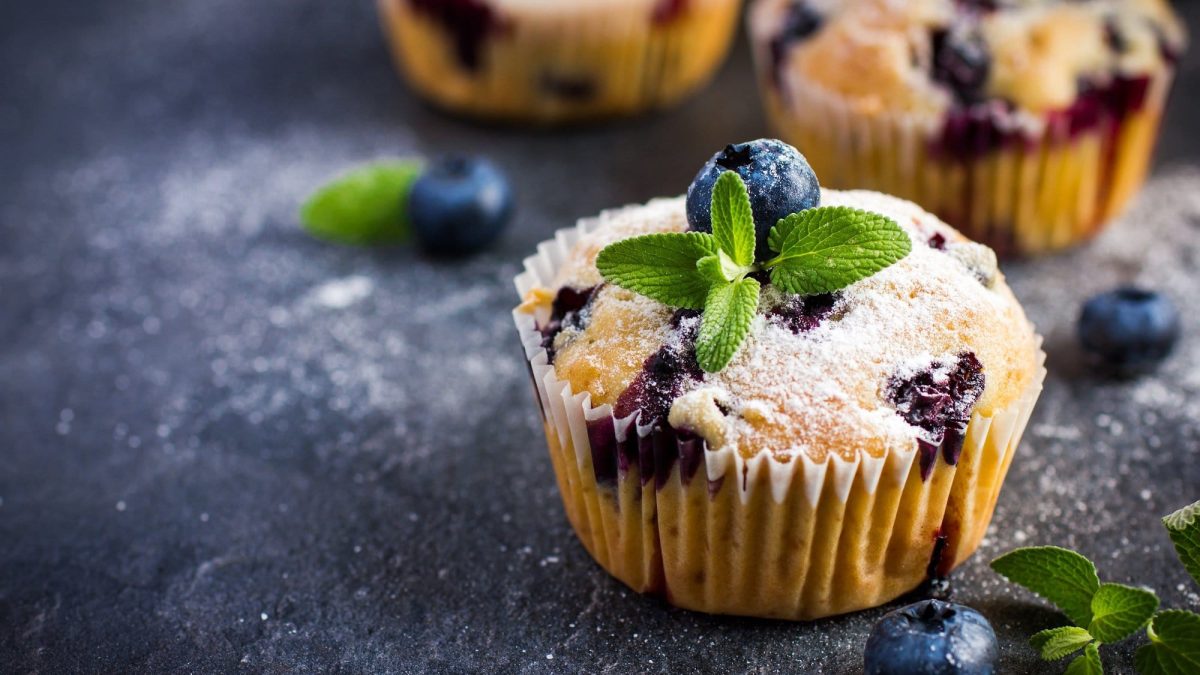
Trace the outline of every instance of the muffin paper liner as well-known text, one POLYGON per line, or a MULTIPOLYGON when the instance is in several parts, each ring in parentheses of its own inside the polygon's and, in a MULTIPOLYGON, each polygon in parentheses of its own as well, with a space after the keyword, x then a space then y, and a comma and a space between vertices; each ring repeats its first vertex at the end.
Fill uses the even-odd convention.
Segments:
POLYGON ((1095 236, 1108 221, 1121 214, 1144 181, 1158 135, 1158 128, 1174 74, 1169 66, 1143 83, 1124 81, 1117 94, 1136 98, 1124 117, 1098 116, 1080 130, 1065 113, 1004 113, 1000 130, 982 123, 982 111, 961 114, 948 122, 941 113, 908 113, 904 111, 860 111, 846 99, 788 69, 777 86, 770 70, 774 66, 762 39, 755 52, 760 88, 770 123, 778 134, 804 153, 825 186, 841 189, 873 189, 914 201, 977 241, 990 245, 1002 255, 1038 254, 1064 248, 1095 236))
MULTIPOLYGON (((1034 377, 1015 405, 988 416, 972 415, 958 462, 954 466, 938 451, 928 479, 923 479, 918 449, 847 461, 836 455, 817 463, 801 452, 785 463, 763 452, 747 460, 731 448, 709 450, 701 439, 666 428, 643 428, 629 418, 615 419, 611 405, 592 406, 589 393, 575 393, 548 362, 533 315, 519 309, 513 313, 532 378, 555 473, 569 521, 587 550, 607 571, 637 591, 664 595, 670 603, 697 611, 806 620, 877 606, 913 589, 929 577, 946 574, 976 550, 990 520, 1005 475, 1042 387, 1045 354, 1038 348, 1034 377)), ((573 244, 602 221, 603 215, 557 233, 555 239, 543 242, 514 282, 522 298, 533 287, 548 287, 573 244)))
POLYGON ((727 54, 739 16, 741 0, 687 0, 678 14, 659 16, 672 6, 647 4, 642 12, 598 2, 578 7, 565 0, 561 7, 550 3, 517 16, 504 16, 499 9, 482 39, 467 46, 476 59, 472 66, 464 63, 461 43, 425 11, 415 10, 410 0, 378 0, 380 18, 398 68, 417 92, 446 109, 471 116, 534 123, 555 123, 625 115, 673 104, 708 81, 727 54))

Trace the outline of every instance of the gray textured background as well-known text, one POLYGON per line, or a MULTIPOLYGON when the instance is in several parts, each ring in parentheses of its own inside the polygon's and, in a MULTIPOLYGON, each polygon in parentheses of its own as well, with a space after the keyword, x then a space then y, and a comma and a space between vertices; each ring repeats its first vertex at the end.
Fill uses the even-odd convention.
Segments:
MULTIPOLYGON (((509 316, 518 261, 554 230, 602 208, 683 191, 699 164, 721 144, 764 134, 743 45, 710 89, 673 113, 591 129, 555 133, 486 129, 442 117, 414 100, 391 71, 369 1, 116 0, 100 3, 46 1, 0 5, 0 656, 0 671, 390 670, 855 672, 866 634, 883 609, 806 625, 701 616, 633 595, 595 566, 571 534, 559 503, 509 316), (500 246, 463 264, 432 263, 409 250, 355 250, 313 242, 298 229, 293 212, 300 199, 329 175, 369 158, 450 150, 487 153, 508 168, 520 192, 520 216, 500 246)), ((1104 579, 1153 585, 1168 606, 1200 608, 1200 600, 1171 553, 1157 517, 1200 496, 1200 295, 1194 273, 1200 253, 1199 53, 1184 62, 1153 183, 1118 229, 1084 250, 1008 268, 1013 284, 1049 341, 1051 376, 980 553, 955 577, 956 598, 984 610, 997 627, 1010 673, 1042 669, 1024 638, 1064 619, 987 571, 985 560, 1020 543, 1076 546, 1097 560, 1104 579), (1097 379, 1079 363, 1070 331, 1081 298, 1124 279, 1165 288, 1185 311, 1185 342, 1159 375, 1121 384, 1097 379)), ((1133 641, 1104 649, 1112 672, 1129 672, 1133 641)))

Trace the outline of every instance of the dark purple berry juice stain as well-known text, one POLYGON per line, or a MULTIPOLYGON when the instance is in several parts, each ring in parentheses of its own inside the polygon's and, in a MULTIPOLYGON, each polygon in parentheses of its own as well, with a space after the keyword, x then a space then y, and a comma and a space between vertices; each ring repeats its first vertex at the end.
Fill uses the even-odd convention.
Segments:
POLYGON ((672 326, 679 334, 679 338, 664 345, 646 359, 641 370, 618 400, 614 408, 615 414, 619 419, 640 412, 638 423, 643 427, 665 424, 672 403, 682 392, 683 385, 690 380, 698 380, 704 375, 697 362, 694 348, 699 322, 691 319, 699 316, 694 310, 679 310, 671 319, 672 326))
POLYGON ((973 408, 984 391, 985 379, 982 365, 973 352, 965 352, 959 355, 955 363, 934 362, 927 368, 913 376, 905 378, 893 377, 888 385, 887 396, 900 416, 923 431, 918 440, 922 480, 928 480, 940 448, 947 465, 956 465, 960 455, 973 408))
POLYGON ((781 29, 769 43, 769 52, 771 63, 771 76, 774 85, 778 88, 783 80, 781 75, 788 49, 795 43, 807 38, 820 29, 824 18, 807 4, 806 0, 796 0, 789 5, 785 11, 781 29))
POLYGON ((503 33, 508 27, 495 9, 491 7, 487 0, 407 0, 415 11, 423 13, 446 30, 454 41, 456 55, 461 66, 468 72, 477 72, 482 64, 482 55, 484 44, 489 37, 503 33))
POLYGON ((564 287, 559 290, 552 303, 550 316, 545 324, 537 327, 542 336, 542 347, 546 350, 549 363, 553 363, 555 357, 554 342, 556 337, 565 329, 583 330, 590 320, 590 312, 592 304, 596 297, 599 286, 580 289, 564 287))
POLYGON ((832 314, 836 304, 840 298, 840 294, 822 294, 810 296, 794 296, 773 308, 767 314, 768 321, 788 329, 797 334, 813 330, 832 314))
POLYGON ((687 12, 691 0, 659 0, 654 7, 651 17, 652 23, 656 26, 665 26, 677 20, 687 12))

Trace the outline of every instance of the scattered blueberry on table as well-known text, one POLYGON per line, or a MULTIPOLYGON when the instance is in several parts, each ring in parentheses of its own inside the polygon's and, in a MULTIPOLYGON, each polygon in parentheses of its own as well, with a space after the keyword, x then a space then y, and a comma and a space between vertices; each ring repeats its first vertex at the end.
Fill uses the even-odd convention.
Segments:
POLYGON ((1103 367, 1117 374, 1132 375, 1152 369, 1169 355, 1180 335, 1180 316, 1173 303, 1165 296, 1155 291, 1126 286, 1094 296, 1084 304, 1077 326, 1079 340, 1084 351, 1103 367))
POLYGON ((925 675, 989 675, 995 672, 998 649, 995 633, 986 618, 976 610, 962 605, 935 600, 924 600, 889 612, 875 625, 867 641, 864 659, 866 675, 907 675, 918 673, 925 675))
POLYGON ((476 157, 451 156, 434 162, 413 184, 408 199, 409 215, 417 241, 427 252, 441 256, 465 255, 477 252, 491 244, 501 233, 511 218, 514 203, 512 191, 505 175, 490 161, 476 157))
POLYGON ((686 200, 687 218, 691 231, 712 232, 711 211, 712 192, 719 176, 726 171, 734 171, 742 178, 748 191, 756 229, 756 259, 761 262, 773 256, 768 244, 770 230, 781 219, 789 215, 818 206, 820 202, 820 187, 815 173, 803 155, 790 145, 774 139, 760 139, 753 141, 729 145, 714 155, 701 169, 688 188, 686 200))

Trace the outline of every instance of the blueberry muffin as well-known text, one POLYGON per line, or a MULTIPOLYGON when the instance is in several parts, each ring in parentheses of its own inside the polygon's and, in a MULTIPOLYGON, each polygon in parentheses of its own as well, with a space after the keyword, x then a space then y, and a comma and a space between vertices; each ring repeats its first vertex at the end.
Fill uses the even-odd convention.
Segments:
POLYGON ((378 0, 383 24, 399 69, 418 92, 441 107, 470 116, 523 122, 552 123, 624 115, 671 105, 706 82, 726 56, 742 0, 378 0))
POLYGON ((882 190, 915 201, 1002 254, 1031 254, 1059 249, 1089 238, 1126 206, 1145 178, 1175 66, 1187 39, 1166 0, 912 0, 904 3, 881 0, 756 0, 749 21, 760 83, 770 118, 781 136, 803 146, 828 185, 882 190))
MULTIPOLYGON (((638 592, 661 594, 677 606, 707 612, 807 620, 879 605, 953 569, 976 549, 990 520, 996 498, 1045 376, 1040 341, 1006 284, 993 253, 909 201, 874 192, 820 189, 802 157, 780 142, 731 145, 708 162, 685 197, 658 199, 586 219, 541 245, 515 283, 523 301, 515 312, 566 514, 586 549, 605 569, 638 592), (724 259, 732 276, 760 291, 737 350, 718 368, 705 363, 713 290, 701 310, 676 307, 622 286, 609 272, 612 251, 624 243, 663 235, 718 238, 716 197, 726 171, 743 176, 754 215, 783 227, 791 210, 889 221, 908 253, 860 280, 829 292, 793 293, 768 268, 785 255, 758 252, 752 265, 724 259), (713 194, 711 213, 688 207, 698 193, 713 194)), ((839 253, 850 265, 874 265, 874 249, 866 240, 842 237, 853 244, 839 253)), ((837 264, 832 248, 818 249, 817 271, 837 264)), ((826 243, 845 234, 832 222, 813 239, 826 243)), ((789 239, 771 231, 771 247, 789 239)), ((675 283, 691 284, 684 266, 675 283)))

